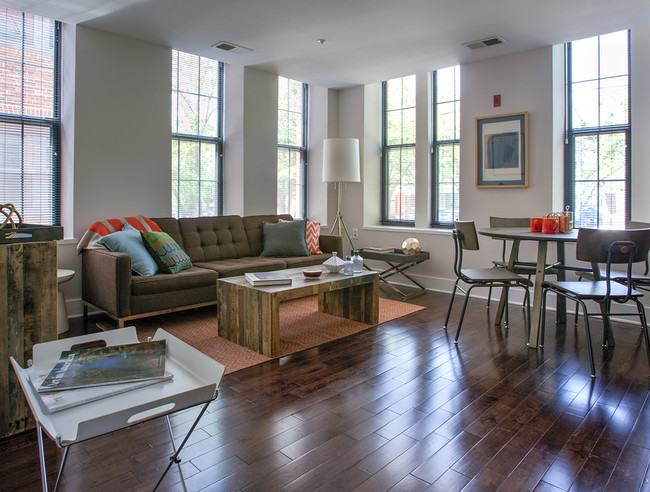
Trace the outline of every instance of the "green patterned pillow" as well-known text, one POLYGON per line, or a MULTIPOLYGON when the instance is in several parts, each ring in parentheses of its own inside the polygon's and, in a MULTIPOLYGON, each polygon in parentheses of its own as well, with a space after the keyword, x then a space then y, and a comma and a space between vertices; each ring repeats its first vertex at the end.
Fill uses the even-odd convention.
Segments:
POLYGON ((166 273, 177 273, 185 269, 191 268, 192 264, 189 257, 169 234, 162 232, 157 232, 141 231, 142 240, 146 248, 161 270, 166 273))

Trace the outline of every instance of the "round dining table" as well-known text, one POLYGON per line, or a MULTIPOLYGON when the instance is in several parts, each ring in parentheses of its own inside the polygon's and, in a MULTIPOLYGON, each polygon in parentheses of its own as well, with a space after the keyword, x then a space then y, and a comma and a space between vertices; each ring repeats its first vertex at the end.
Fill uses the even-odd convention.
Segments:
MULTIPOLYGON (((565 280, 565 269, 561 267, 565 264, 565 243, 576 243, 578 234, 577 228, 567 233, 548 234, 539 232, 531 232, 528 228, 514 227, 478 229, 478 234, 500 240, 507 240, 513 242, 507 268, 512 269, 518 254, 521 241, 533 241, 537 243, 537 256, 533 298, 531 308, 531 325, 528 343, 529 348, 537 348, 542 304, 543 285, 546 269, 548 243, 557 243, 557 270, 558 280, 565 280)), ((559 323, 566 323, 566 298, 558 296, 557 303, 557 319, 559 323)), ((507 296, 502 292, 496 317, 495 323, 501 324, 507 296)), ((614 345, 612 336, 609 345, 614 345)))

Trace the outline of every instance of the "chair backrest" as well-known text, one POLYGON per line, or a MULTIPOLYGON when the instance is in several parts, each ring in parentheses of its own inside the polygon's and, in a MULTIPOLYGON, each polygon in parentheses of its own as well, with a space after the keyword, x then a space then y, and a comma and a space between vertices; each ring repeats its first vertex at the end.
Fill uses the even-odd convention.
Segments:
MULTIPOLYGON (((530 218, 526 217, 502 217, 490 216, 489 221, 491 228, 523 227, 530 227, 530 218)), ((505 261, 506 259, 507 240, 502 240, 502 261, 505 261)), ((515 258, 515 261, 518 261, 518 258, 515 258)))
POLYGON ((576 258, 579 260, 594 263, 607 263, 609 258, 610 263, 628 263, 630 254, 624 249, 609 252, 609 246, 613 243, 619 241, 625 241, 634 243, 633 254, 631 261, 633 263, 646 261, 650 247, 650 229, 637 229, 617 230, 595 229, 580 228, 578 232, 578 236, 576 248, 576 258))
POLYGON ((474 221, 454 221, 455 228, 455 232, 459 238, 462 249, 469 250, 479 250, 478 238, 474 221))
POLYGON ((650 223, 646 222, 634 221, 628 221, 626 225, 626 229, 645 229, 650 228, 650 223))
POLYGON ((508 227, 530 227, 530 217, 500 217, 490 216, 489 221, 491 227, 497 227, 501 228, 508 227))
MULTIPOLYGON (((646 222, 634 221, 629 221, 626 225, 626 229, 643 229, 650 228, 650 223, 646 222)), ((647 256, 645 262, 645 268, 644 275, 647 276, 650 271, 650 260, 647 256)))

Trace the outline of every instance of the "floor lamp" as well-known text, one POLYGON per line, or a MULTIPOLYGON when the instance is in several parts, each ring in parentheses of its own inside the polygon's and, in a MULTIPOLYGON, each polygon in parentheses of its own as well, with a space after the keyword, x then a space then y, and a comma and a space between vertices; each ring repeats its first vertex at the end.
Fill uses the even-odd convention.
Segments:
POLYGON ((359 140, 355 138, 329 138, 324 140, 323 151, 323 181, 337 183, 338 189, 337 212, 330 234, 332 234, 338 224, 339 235, 342 236, 344 231, 353 251, 355 249, 344 221, 341 210, 342 194, 342 183, 347 182, 360 182, 360 163, 359 140))

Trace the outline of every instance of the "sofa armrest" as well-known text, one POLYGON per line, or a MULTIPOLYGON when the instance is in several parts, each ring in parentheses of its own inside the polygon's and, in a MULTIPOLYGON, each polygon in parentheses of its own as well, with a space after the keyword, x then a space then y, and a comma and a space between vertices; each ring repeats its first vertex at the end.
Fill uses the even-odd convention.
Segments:
POLYGON ((131 272, 131 259, 128 254, 99 249, 83 250, 82 257, 82 296, 83 300, 119 318, 131 315, 131 306, 130 302, 132 273, 131 272))
POLYGON ((339 254, 339 256, 343 255, 343 240, 342 236, 334 235, 325 235, 321 234, 319 240, 320 248, 323 253, 331 253, 335 251, 339 254))

